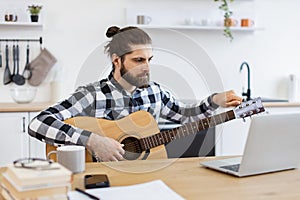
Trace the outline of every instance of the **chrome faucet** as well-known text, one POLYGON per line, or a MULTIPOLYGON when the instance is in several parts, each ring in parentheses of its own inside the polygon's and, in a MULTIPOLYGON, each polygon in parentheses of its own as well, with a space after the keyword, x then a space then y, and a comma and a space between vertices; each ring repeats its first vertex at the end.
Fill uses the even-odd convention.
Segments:
POLYGON ((246 99, 247 101, 251 99, 251 95, 250 84, 250 68, 247 62, 243 62, 240 67, 240 73, 242 70, 244 65, 246 65, 247 69, 247 81, 248 85, 247 92, 242 91, 244 92, 242 92, 242 96, 246 96, 246 99))

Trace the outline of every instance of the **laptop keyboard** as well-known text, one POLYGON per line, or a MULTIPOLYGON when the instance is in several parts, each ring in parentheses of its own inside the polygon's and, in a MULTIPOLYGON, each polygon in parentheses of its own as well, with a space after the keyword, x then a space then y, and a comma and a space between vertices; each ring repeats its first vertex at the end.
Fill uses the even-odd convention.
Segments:
POLYGON ((222 166, 220 167, 222 168, 236 172, 238 172, 240 165, 241 164, 236 164, 232 165, 222 166))

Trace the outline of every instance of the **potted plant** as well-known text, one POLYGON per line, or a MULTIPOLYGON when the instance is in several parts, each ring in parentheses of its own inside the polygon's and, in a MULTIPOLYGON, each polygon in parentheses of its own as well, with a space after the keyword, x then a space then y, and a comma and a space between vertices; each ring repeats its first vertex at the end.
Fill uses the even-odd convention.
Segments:
POLYGON ((233 20, 232 21, 231 17, 233 13, 229 8, 229 2, 233 2, 235 0, 214 0, 215 2, 219 2, 223 3, 218 8, 224 12, 224 27, 225 27, 224 31, 224 35, 229 38, 230 38, 231 42, 233 40, 233 36, 230 27, 232 26, 233 20))
POLYGON ((28 9, 31 15, 31 21, 34 22, 38 22, 39 14, 42 8, 42 6, 36 5, 30 5, 29 4, 28 9))

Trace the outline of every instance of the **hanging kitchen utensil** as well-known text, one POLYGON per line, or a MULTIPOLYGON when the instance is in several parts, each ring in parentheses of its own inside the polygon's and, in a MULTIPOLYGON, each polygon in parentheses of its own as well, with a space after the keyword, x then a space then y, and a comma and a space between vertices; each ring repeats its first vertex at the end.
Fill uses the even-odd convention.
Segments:
POLYGON ((11 80, 13 81, 13 76, 15 75, 16 71, 16 54, 15 49, 16 51, 15 43, 13 43, 12 50, 13 64, 13 68, 11 76, 11 80))
POLYGON ((41 84, 46 77, 48 73, 53 66, 57 61, 57 60, 46 48, 42 48, 40 53, 35 59, 31 61, 30 65, 31 73, 32 71, 32 76, 28 81, 29 84, 33 86, 37 86, 41 84))
POLYGON ((14 62, 14 75, 12 77, 12 81, 18 85, 24 85, 25 83, 25 78, 21 75, 19 73, 19 45, 17 44, 15 49, 14 62))
POLYGON ((26 53, 26 62, 23 73, 22 74, 25 79, 30 79, 32 75, 32 73, 30 69, 29 56, 30 49, 29 44, 27 44, 26 53))
POLYGON ((3 81, 4 85, 9 84, 11 81, 11 75, 12 77, 9 67, 9 51, 8 44, 6 44, 5 52, 6 66, 5 68, 3 81))
POLYGON ((0 69, 2 66, 2 50, 1 41, 0 44, 0 69))

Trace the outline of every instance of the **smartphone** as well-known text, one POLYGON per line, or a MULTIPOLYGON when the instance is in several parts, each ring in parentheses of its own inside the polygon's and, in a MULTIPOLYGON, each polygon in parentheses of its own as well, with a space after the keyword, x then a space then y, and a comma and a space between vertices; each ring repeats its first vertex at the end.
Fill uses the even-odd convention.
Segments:
POLYGON ((110 185, 109 180, 106 174, 92 174, 90 175, 85 175, 84 178, 84 184, 86 189, 99 188, 105 187, 109 187, 110 185))

